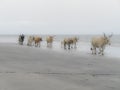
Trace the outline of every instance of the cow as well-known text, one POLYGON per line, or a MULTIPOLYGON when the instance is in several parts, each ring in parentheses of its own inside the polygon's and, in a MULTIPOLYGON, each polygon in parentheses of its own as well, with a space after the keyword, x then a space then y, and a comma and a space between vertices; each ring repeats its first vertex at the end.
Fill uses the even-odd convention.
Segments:
POLYGON ((36 36, 34 38, 35 47, 40 47, 41 45, 40 46, 42 39, 42 37, 36 36))
POLYGON ((28 38, 27 45, 29 46, 33 46, 34 42, 34 36, 29 36, 28 38))
POLYGON ((70 51, 71 47, 72 43, 73 45, 73 40, 70 38, 64 38, 64 40, 62 42, 63 46, 64 44, 64 49, 67 49, 67 47, 70 51))
POLYGON ((21 36, 20 34, 18 39, 19 45, 23 45, 23 44, 25 37, 23 33, 21 36))
POLYGON ((54 36, 49 36, 46 38, 47 46, 48 47, 52 47, 52 43, 53 43, 54 36))
POLYGON ((71 40, 72 40, 72 44, 71 48, 77 48, 77 46, 76 45, 79 39, 80 38, 74 37, 72 37, 71 40))
POLYGON ((112 36, 112 34, 108 36, 107 37, 104 33, 104 36, 97 37, 93 37, 91 41, 91 46, 92 44, 91 51, 92 49, 92 54, 97 54, 96 49, 98 48, 99 49, 99 53, 98 54, 104 55, 104 50, 106 46, 106 45, 110 45, 111 44, 110 39, 112 36))
POLYGON ((77 37, 73 37, 71 38, 64 38, 63 42, 62 40, 61 43, 61 47, 64 46, 64 50, 65 49, 69 48, 67 49, 76 48, 77 48, 76 43, 78 42, 78 38, 77 37))

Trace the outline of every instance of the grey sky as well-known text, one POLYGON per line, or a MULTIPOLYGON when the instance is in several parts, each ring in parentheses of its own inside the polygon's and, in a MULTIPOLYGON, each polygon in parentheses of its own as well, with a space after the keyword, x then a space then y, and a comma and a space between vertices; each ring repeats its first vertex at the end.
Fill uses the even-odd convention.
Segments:
POLYGON ((116 34, 120 34, 120 1, 118 0, 0 0, 0 34, 17 34, 21 33, 30 34, 100 34, 104 32, 106 33, 110 33, 112 32, 116 34))

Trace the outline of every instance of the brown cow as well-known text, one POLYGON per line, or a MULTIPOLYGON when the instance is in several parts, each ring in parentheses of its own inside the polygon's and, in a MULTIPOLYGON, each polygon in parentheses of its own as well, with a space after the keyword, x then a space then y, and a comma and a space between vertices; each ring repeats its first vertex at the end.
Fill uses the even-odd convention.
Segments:
POLYGON ((62 42, 64 45, 64 49, 68 49, 66 48, 71 49, 71 45, 73 44, 73 40, 70 38, 65 38, 62 42))
POLYGON ((78 38, 77 37, 74 37, 70 38, 65 38, 61 43, 61 48, 63 44, 64 45, 64 49, 68 49, 66 48, 70 49, 73 48, 77 48, 76 43, 78 42, 78 38))
POLYGON ((42 40, 42 38, 37 36, 34 37, 35 47, 40 47, 41 45, 40 44, 42 40))

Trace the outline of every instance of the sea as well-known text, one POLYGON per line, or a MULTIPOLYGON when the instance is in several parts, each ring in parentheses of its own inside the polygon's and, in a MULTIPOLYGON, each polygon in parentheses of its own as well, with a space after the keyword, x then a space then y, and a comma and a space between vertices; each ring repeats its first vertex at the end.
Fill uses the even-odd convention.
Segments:
MULTIPOLYGON (((91 43, 90 42, 92 37, 97 36, 102 36, 100 35, 55 35, 54 41, 53 43, 53 47, 49 50, 51 50, 63 53, 64 51, 64 53, 66 52, 62 46, 61 47, 61 42, 64 38, 73 37, 75 36, 79 38, 79 40, 77 44, 77 49, 74 50, 74 49, 68 51, 78 55, 80 54, 81 55, 91 55, 91 49, 90 51, 91 45, 91 43)), ((119 58, 120 60, 120 35, 113 35, 113 37, 111 39, 111 43, 110 47, 108 44, 106 47, 104 53, 105 53, 104 57, 106 57, 119 58)), ((3 43, 7 43, 5 44, 9 43, 12 44, 19 45, 18 43, 18 39, 19 35, 0 35, 0 42, 1 44, 3 43)), ((34 36, 39 36, 43 38, 43 41, 41 43, 41 47, 39 48, 45 49, 49 49, 47 48, 46 47, 46 37, 49 35, 36 35, 34 36)), ((25 46, 27 46, 27 42, 28 38, 30 35, 25 35, 24 47, 25 46)))

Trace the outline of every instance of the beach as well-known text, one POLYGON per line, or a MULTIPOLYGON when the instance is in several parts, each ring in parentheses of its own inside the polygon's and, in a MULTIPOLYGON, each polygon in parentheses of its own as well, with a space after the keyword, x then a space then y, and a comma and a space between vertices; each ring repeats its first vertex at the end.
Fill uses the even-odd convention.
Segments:
POLYGON ((120 90, 120 85, 119 87, 120 79, 120 72, 119 67, 120 69, 120 63, 119 59, 112 57, 114 58, 103 56, 95 56, 90 54, 90 53, 86 54, 82 53, 77 53, 76 51, 77 54, 73 53, 73 51, 66 50, 66 51, 62 49, 61 51, 55 51, 55 48, 51 49, 47 49, 40 47, 41 48, 33 47, 29 47, 25 45, 22 46, 17 44, 3 43, 1 43, 0 46, 0 90, 120 90))
POLYGON ((120 0, 1 0, 0 3, 0 65, 0 90, 120 90, 120 22, 120 0))

